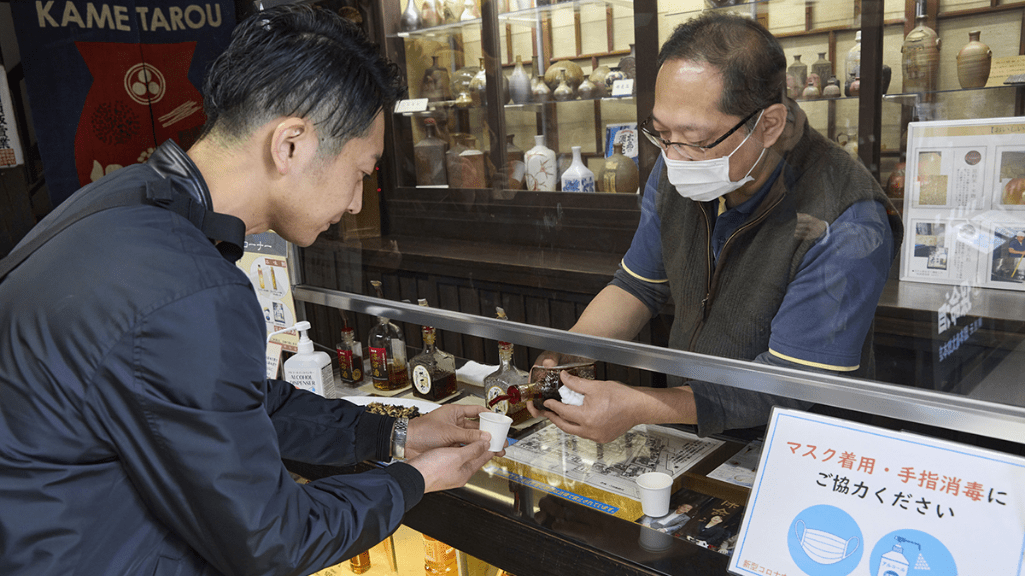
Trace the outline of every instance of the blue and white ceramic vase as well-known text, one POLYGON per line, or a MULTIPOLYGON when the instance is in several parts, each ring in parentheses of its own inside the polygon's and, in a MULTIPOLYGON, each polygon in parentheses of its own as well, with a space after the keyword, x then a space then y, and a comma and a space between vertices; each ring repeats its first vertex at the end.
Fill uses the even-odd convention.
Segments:
POLYGON ((573 160, 571 166, 561 175, 561 184, 563 192, 595 192, 594 174, 583 163, 581 156, 581 146, 572 146, 573 160))

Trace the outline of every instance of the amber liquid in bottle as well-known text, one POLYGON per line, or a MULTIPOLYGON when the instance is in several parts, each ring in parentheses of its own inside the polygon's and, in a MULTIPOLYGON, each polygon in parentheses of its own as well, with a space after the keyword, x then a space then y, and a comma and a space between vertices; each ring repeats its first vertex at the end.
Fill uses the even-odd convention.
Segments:
POLYGON ((558 390, 562 387, 561 372, 565 371, 575 376, 589 379, 593 379, 595 374, 595 366, 593 362, 584 362, 552 367, 535 366, 531 369, 530 382, 514 386, 510 386, 504 394, 488 400, 487 404, 490 408, 504 400, 514 403, 532 401, 535 407, 541 410, 545 410, 543 403, 549 399, 561 400, 562 397, 558 390))
POLYGON ((350 569, 356 574, 362 574, 368 571, 371 567, 371 561, 369 551, 365 551, 350 560, 350 569))
POLYGON ((410 360, 409 365, 414 395, 420 398, 432 401, 439 401, 453 395, 456 391, 457 386, 454 356, 436 348, 436 333, 434 328, 426 326, 422 328, 424 344, 424 350, 410 360))
POLYGON ((400 389, 409 385, 406 359, 405 342, 396 325, 392 323, 383 317, 378 317, 378 324, 371 330, 368 340, 368 353, 370 358, 372 382, 375 388, 386 391, 400 389))
POLYGON ((342 328, 342 341, 336 345, 336 352, 338 360, 341 380, 352 386, 358 385, 362 382, 364 374, 363 373, 364 364, 362 350, 362 344, 355 340, 353 329, 349 327, 342 328))
POLYGON ((425 576, 442 576, 446 575, 455 576, 458 572, 458 563, 455 549, 448 545, 427 535, 423 535, 425 547, 425 576))

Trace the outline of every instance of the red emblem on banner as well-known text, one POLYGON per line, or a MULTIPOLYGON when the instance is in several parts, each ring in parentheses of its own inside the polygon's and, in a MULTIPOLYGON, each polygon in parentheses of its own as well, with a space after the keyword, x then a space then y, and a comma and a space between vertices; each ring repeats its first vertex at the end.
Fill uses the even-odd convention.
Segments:
POLYGON ((168 44, 136 44, 89 42, 75 42, 94 79, 80 117, 75 139, 75 163, 80 184, 85 185, 122 166, 145 161, 157 145, 171 138, 186 150, 194 142, 207 118, 202 110, 202 96, 187 77, 196 42, 168 44))

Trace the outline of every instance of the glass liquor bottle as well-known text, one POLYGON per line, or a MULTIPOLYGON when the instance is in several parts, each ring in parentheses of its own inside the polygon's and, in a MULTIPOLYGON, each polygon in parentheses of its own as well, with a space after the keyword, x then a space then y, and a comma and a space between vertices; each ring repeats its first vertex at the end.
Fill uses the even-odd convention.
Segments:
MULTIPOLYGON (((510 343, 501 341, 498 343, 500 363, 498 370, 486 376, 483 381, 487 401, 506 393, 509 387, 523 385, 529 383, 529 373, 518 368, 513 363, 514 346, 510 343)), ((513 419, 513 425, 518 424, 530 418, 530 414, 523 402, 510 404, 509 400, 503 400, 490 407, 492 411, 509 416, 513 419)), ((503 308, 497 306, 497 315, 499 319, 508 319, 503 308)))
MULTIPOLYGON (((406 361, 406 346, 403 336, 396 325, 383 316, 378 316, 378 323, 371 329, 368 339, 368 354, 370 358, 372 383, 376 389, 388 391, 400 389, 409 385, 406 361)), ((383 298, 380 281, 371 281, 379 298, 383 298)))
POLYGON ((340 379, 351 386, 359 385, 363 379, 363 359, 362 344, 355 339, 354 332, 351 327, 344 327, 341 332, 342 336, 342 341, 335 345, 340 371, 340 379))
POLYGON ((424 534, 423 536, 425 547, 425 576, 456 576, 458 572, 458 562, 455 549, 447 544, 424 534))
POLYGON ((508 387, 506 393, 490 398, 487 402, 487 407, 492 408, 500 402, 504 400, 512 404, 524 403, 530 399, 539 410, 545 410, 543 403, 550 398, 569 404, 581 404, 584 396, 571 391, 565 399, 559 390, 564 386, 561 379, 561 372, 566 371, 575 376, 589 379, 593 379, 595 374, 595 362, 582 362, 551 367, 534 366, 531 371, 529 382, 508 387))
MULTIPOLYGON (((437 402, 454 394, 457 387, 454 356, 438 349, 436 345, 436 329, 429 326, 422 326, 424 349, 410 360, 409 365, 414 395, 420 398, 437 402)), ((418 303, 422 306, 427 306, 426 300, 421 299, 418 303)))

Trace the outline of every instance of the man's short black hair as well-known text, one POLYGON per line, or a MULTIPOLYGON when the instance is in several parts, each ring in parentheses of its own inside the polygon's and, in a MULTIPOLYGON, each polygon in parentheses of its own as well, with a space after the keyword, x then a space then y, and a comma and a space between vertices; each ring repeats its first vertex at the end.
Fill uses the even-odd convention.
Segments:
POLYGON ((403 90, 400 69, 381 55, 377 45, 369 41, 357 25, 329 11, 305 5, 282 5, 252 14, 234 29, 229 46, 213 63, 204 83, 204 108, 207 118, 203 137, 213 132, 230 140, 244 139, 259 127, 277 117, 290 116, 305 118, 316 126, 323 150, 337 153, 350 138, 365 136, 378 113, 395 102, 403 90))
MULTIPOLYGON (((676 27, 670 38, 663 45, 657 58, 660 68, 667 60, 684 60, 708 63, 722 73, 723 91, 719 101, 719 108, 722 113, 742 118, 756 111, 782 101, 786 88, 786 59, 782 47, 771 33, 754 20, 736 14, 708 11, 676 27)), ((757 121, 753 118, 749 125, 757 121)))

